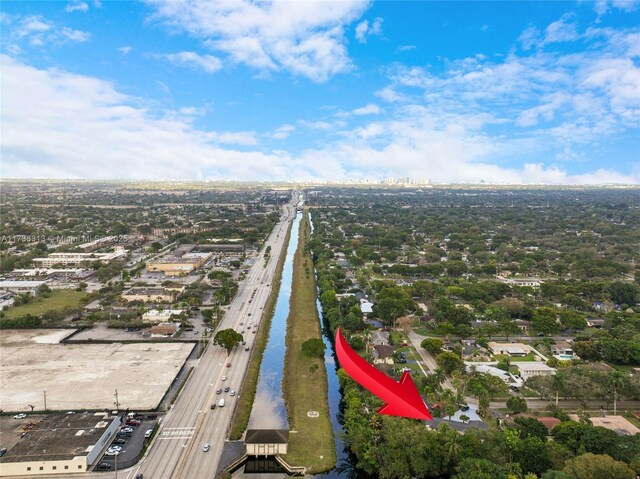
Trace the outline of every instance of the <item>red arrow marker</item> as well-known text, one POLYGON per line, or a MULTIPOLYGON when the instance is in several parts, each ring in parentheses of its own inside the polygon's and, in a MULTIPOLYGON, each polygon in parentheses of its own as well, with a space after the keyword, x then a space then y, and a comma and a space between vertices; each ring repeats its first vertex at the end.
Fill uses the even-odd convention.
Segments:
POLYGON ((358 355, 348 344, 338 327, 336 334, 336 350, 339 362, 351 378, 375 395, 387 403, 376 412, 380 414, 398 416, 431 421, 432 417, 422 399, 408 371, 404 371, 399 383, 388 376, 379 371, 358 355))

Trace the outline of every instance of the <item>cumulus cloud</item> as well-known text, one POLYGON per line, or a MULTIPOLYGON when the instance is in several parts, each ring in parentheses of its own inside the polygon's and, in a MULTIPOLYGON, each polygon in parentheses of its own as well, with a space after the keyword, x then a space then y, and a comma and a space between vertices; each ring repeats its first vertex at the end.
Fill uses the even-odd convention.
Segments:
POLYGON ((433 73, 427 68, 396 66, 389 70, 389 85, 375 95, 388 100, 383 115, 369 116, 381 111, 373 102, 350 112, 351 128, 336 118, 301 120, 280 126, 269 132, 208 131, 195 127, 194 119, 205 111, 192 107, 158 112, 142 99, 121 93, 111 82, 54 69, 39 69, 6 56, 2 56, 3 130, 0 144, 4 177, 141 178, 278 180, 283 179, 378 179, 390 176, 409 176, 443 182, 534 183, 640 183, 640 164, 628 173, 607 169, 588 169, 587 163, 578 174, 566 171, 567 161, 583 160, 587 151, 638 124, 637 67, 630 55, 632 40, 626 35, 598 34, 599 47, 582 54, 565 55, 539 51, 525 58, 514 54, 491 58, 476 56, 447 63, 443 72, 433 73), (321 146, 300 151, 271 150, 258 139, 285 140, 297 127, 312 130, 321 146))
POLYGON ((65 8, 66 13, 71 13, 77 11, 85 13, 89 10, 89 7, 87 3, 80 1, 71 1, 65 8))
POLYGON ((162 56, 172 63, 182 66, 186 66, 195 69, 199 69, 209 73, 214 73, 222 68, 222 61, 218 58, 211 55, 200 55, 194 52, 186 51, 164 55, 162 56))
POLYGON ((130 46, 124 46, 122 47, 121 47, 117 50, 119 51, 124 55, 128 55, 132 49, 132 47, 130 46))
POLYGON ((296 130, 294 125, 286 124, 287 125, 283 125, 274 131, 270 136, 273 139, 279 140, 283 140, 289 137, 292 132, 296 130))
POLYGON ((357 25, 355 31, 355 35, 357 40, 361 43, 367 43, 367 36, 375 35, 377 36, 381 35, 382 31, 382 27, 383 19, 378 17, 370 24, 368 20, 364 20, 357 25))
POLYGON ((26 43, 35 47, 41 47, 50 44, 59 45, 71 42, 79 43, 88 41, 91 37, 90 33, 65 26, 61 26, 38 15, 29 15, 25 16, 17 15, 9 15, 5 14, 3 17, 3 22, 6 26, 5 30, 6 32, 5 37, 10 49, 16 50, 20 49, 18 45, 26 43))
POLYGON ((350 70, 352 66, 345 47, 344 28, 359 18, 370 4, 365 0, 348 0, 337 2, 314 0, 302 2, 290 1, 267 1, 258 3, 242 0, 231 2, 213 2, 202 0, 195 0, 191 2, 178 2, 171 0, 146 0, 155 10, 153 18, 174 30, 185 32, 202 41, 204 46, 227 55, 231 61, 264 71, 288 71, 295 75, 306 77, 316 82, 324 82, 336 74, 350 70))
POLYGON ((366 115, 372 115, 379 114, 381 110, 379 106, 375 104, 367 104, 366 106, 352 110, 352 114, 359 116, 366 115))

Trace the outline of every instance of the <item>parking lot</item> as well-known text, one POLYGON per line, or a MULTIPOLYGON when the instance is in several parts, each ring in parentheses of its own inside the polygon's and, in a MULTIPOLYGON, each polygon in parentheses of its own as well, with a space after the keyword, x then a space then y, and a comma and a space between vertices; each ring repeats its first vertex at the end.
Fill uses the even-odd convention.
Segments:
POLYGON ((28 412, 31 404, 37 410, 44 410, 44 390, 47 396, 47 409, 63 411, 77 409, 103 409, 112 407, 117 389, 119 405, 121 409, 146 410, 154 409, 159 403, 193 349, 194 343, 169 342, 165 343, 107 344, 56 344, 62 334, 69 334, 70 330, 10 330, 0 335, 0 346, 3 351, 3 360, 0 370, 0 381, 3 391, 0 397, 0 408, 6 411, 28 412))
POLYGON ((146 431, 153 430, 157 423, 157 419, 143 419, 140 425, 136 426, 131 426, 123 425, 122 431, 126 430, 127 427, 131 427, 132 431, 130 436, 121 431, 111 445, 116 445, 122 447, 121 452, 117 455, 105 455, 96 463, 95 471, 110 471, 119 470, 134 465, 139 459, 143 450, 146 441, 150 441, 151 437, 145 437, 146 431), (123 442, 120 444, 115 444, 118 442, 123 442))

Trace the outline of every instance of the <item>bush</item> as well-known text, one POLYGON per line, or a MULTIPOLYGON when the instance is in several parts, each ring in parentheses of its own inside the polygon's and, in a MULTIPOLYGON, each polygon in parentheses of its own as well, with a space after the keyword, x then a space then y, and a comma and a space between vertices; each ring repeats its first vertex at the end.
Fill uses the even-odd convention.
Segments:
POLYGON ((323 358, 324 356, 325 347, 323 341, 317 338, 313 338, 306 341, 302 344, 302 352, 304 356, 312 358, 323 358))
POLYGON ((514 413, 518 413, 525 412, 529 409, 525 399, 515 396, 513 396, 508 399, 506 404, 508 409, 509 409, 514 413))

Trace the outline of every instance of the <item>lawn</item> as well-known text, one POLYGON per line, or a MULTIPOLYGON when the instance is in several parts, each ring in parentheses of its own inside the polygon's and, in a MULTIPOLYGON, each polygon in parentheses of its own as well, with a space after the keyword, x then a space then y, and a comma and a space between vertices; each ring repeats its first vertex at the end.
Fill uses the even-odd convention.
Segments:
POLYGON ((38 297, 31 300, 31 302, 13 307, 4 312, 4 318, 11 319, 21 317, 30 314, 33 316, 39 316, 50 311, 61 311, 67 308, 75 308, 79 306, 81 301, 86 295, 86 293, 73 290, 61 289, 57 289, 47 293, 48 297, 38 297))
POLYGON ((536 361, 535 357, 538 356, 534 353, 530 353, 526 355, 521 357, 514 357, 506 355, 496 355, 494 356, 495 360, 503 360, 503 361, 507 358, 509 358, 511 363, 518 362, 522 362, 526 361, 530 362, 532 361, 536 361))
POLYGON ((293 432, 289 436, 288 455, 284 458, 290 465, 307 467, 307 473, 318 473, 332 469, 336 463, 336 455, 333 431, 329 415, 327 375, 323 359, 306 357, 302 353, 302 345, 307 339, 322 338, 320 322, 316 306, 316 286, 311 255, 304 253, 304 247, 309 237, 309 225, 306 214, 300 225, 300 240, 294 259, 293 281, 290 302, 290 313, 287 323, 286 349, 283 388, 290 428, 293 432), (319 417, 311 418, 306 414, 310 411, 319 411, 319 417), (309 275, 305 270, 305 264, 311 270, 309 275))
POLYGON ((263 311, 263 318, 257 336, 242 386, 242 393, 239 397, 235 412, 230 429, 229 436, 230 440, 237 440, 241 438, 248 424, 255 396, 263 354, 268 340, 271 323, 277 299, 279 294, 284 264, 286 257, 286 248, 289 242, 291 228, 289 226, 283 245, 284 250, 282 252, 275 273, 274 285, 263 311))

